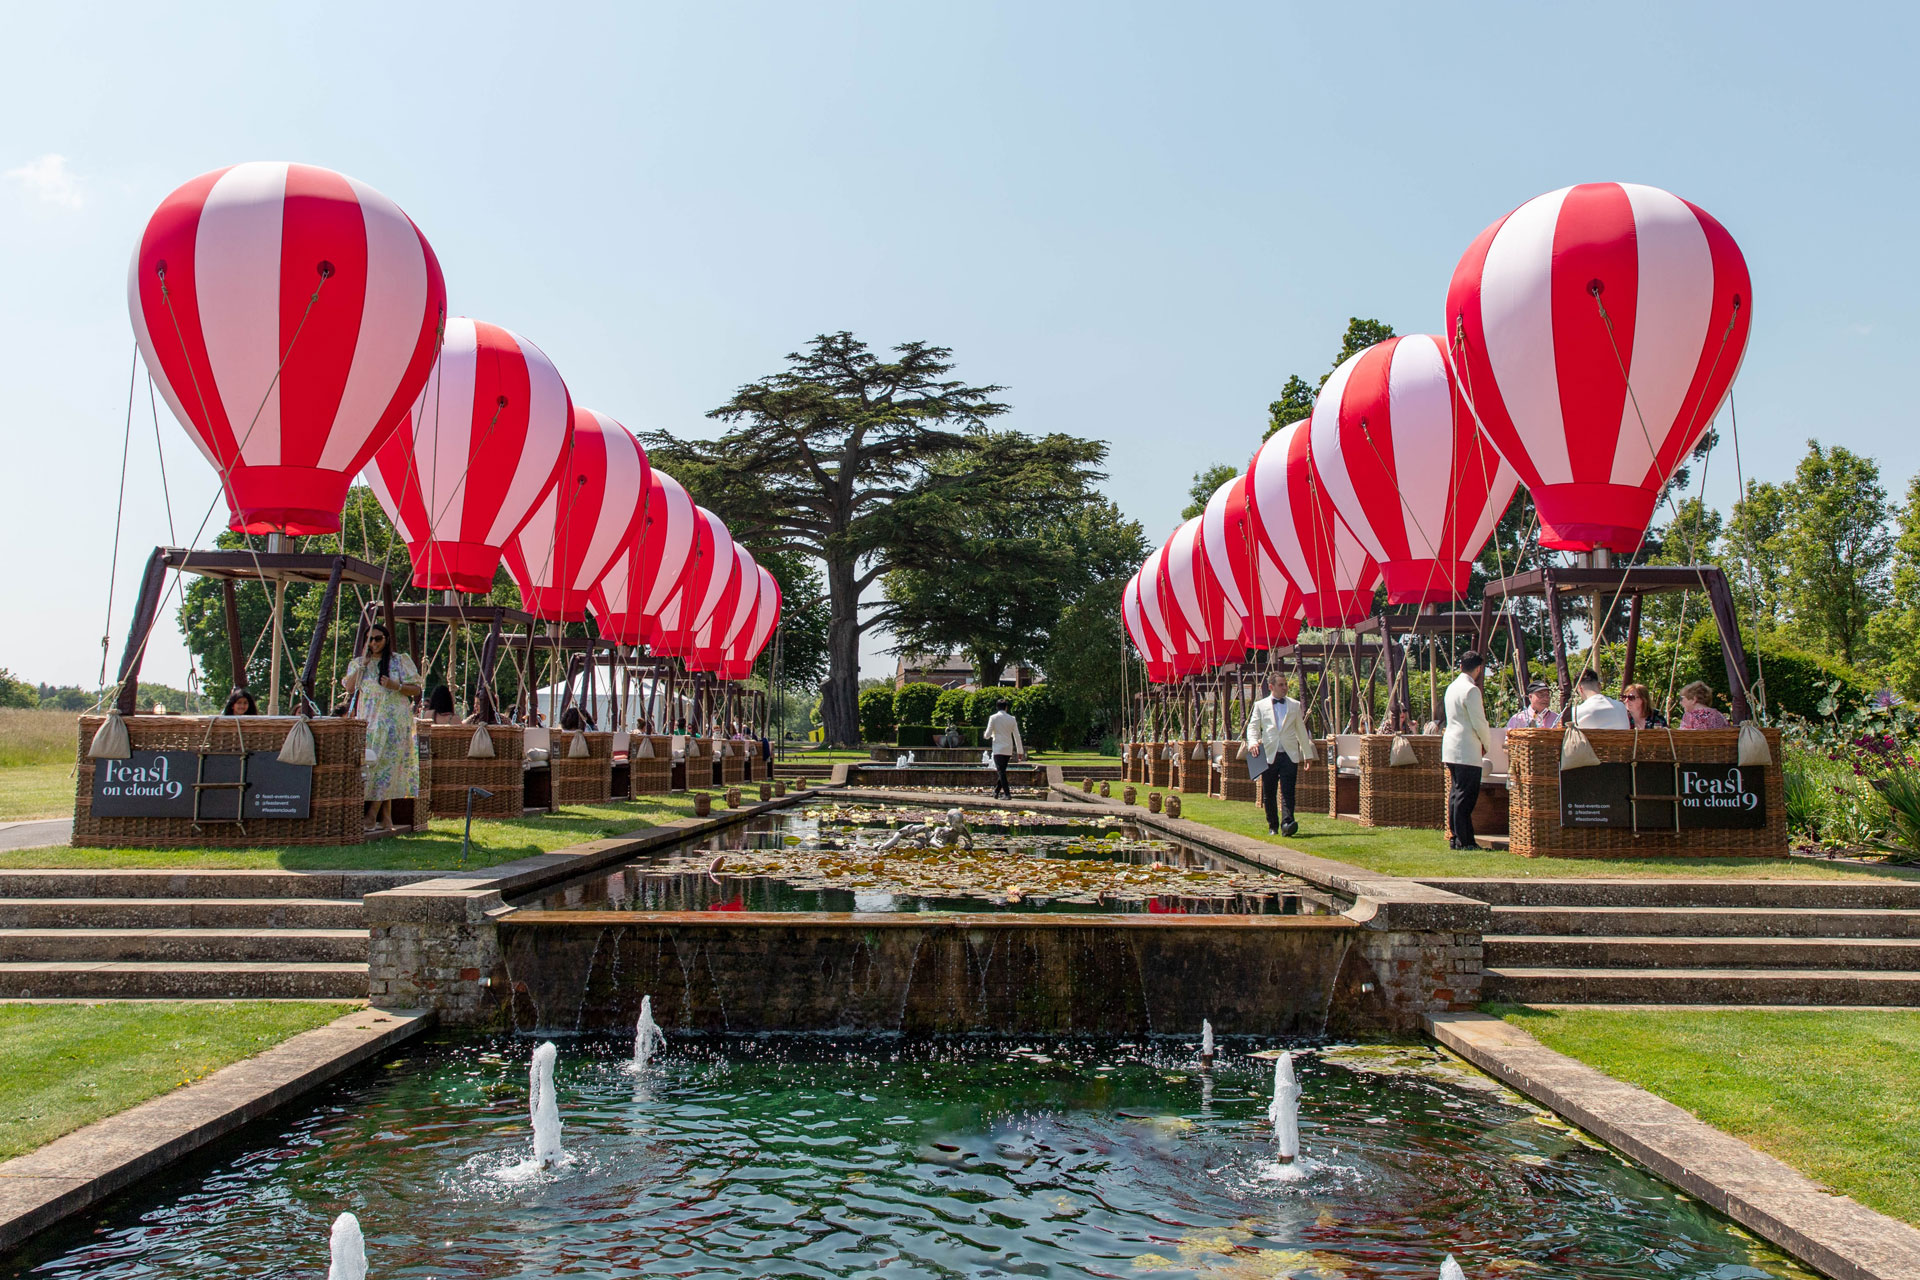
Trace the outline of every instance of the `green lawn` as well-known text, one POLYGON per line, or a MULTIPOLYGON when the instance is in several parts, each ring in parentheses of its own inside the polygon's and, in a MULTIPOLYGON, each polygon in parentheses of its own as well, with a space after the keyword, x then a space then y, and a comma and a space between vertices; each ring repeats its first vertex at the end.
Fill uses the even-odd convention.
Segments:
POLYGON ((96 1004, 0 1004, 0 1043, 5 1045, 6 1070, 0 1072, 0 1159, 12 1157, 104 1117, 126 1109, 350 1012, 355 1004, 334 1002, 120 1002, 96 1004))
POLYGON ((1865 867, 1799 858, 1788 859, 1655 857, 1639 859, 1565 858, 1526 858, 1490 848, 1475 852, 1449 851, 1443 831, 1360 827, 1356 822, 1314 814, 1299 814, 1300 834, 1289 841, 1267 835, 1263 812, 1254 804, 1183 796, 1183 816, 1241 835, 1254 837, 1381 873, 1406 877, 1475 876, 1494 878, 1649 876, 1694 876, 1761 879, 1920 878, 1920 868, 1865 867))
MULTIPOLYGON (((0 852, 0 868, 101 868, 188 867, 202 869, 375 870, 441 870, 459 868, 463 822, 458 819, 435 820, 429 832, 404 834, 358 846, 283 846, 254 849, 79 849, 60 847, 0 852)), ((604 804, 563 806, 556 815, 473 823, 469 868, 485 867, 576 844, 631 832, 693 814, 692 792, 604 804)), ((721 796, 714 794, 714 811, 722 811, 721 796)))
POLYGON ((1920 1089, 1915 1082, 1915 1063, 1920 1061, 1920 1011, 1541 1010, 1520 1006, 1488 1006, 1489 1011, 1528 1031, 1550 1047, 1667 1099, 1724 1132, 1732 1134, 1876 1210, 1920 1225, 1920 1089))
POLYGON ((69 759, 51 763, 42 763, 0 768, 0 821, 46 818, 72 817, 74 805, 74 765, 69 759))

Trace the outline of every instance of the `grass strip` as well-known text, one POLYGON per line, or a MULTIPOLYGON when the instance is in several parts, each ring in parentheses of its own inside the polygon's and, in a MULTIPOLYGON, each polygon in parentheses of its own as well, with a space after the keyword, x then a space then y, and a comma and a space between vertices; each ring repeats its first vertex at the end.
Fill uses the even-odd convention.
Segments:
POLYGON ((345 1002, 267 1001, 185 1001, 0 1005, 0 1042, 8 1068, 0 1073, 0 1159, 13 1157, 93 1122, 153 1098, 348 1013, 357 1005, 345 1002))
POLYGON ((1914 1063, 1920 1060, 1920 1011, 1538 1009, 1525 1006, 1489 1005, 1486 1010, 1525 1030, 1551 1048, 1671 1101, 1705 1122, 1778 1158, 1828 1187, 1881 1212, 1920 1226, 1920 1091, 1914 1084, 1914 1063))

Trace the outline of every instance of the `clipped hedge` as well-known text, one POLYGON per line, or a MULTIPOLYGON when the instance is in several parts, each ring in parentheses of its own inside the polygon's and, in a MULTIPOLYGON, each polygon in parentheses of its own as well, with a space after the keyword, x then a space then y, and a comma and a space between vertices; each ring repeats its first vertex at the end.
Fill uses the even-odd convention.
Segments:
POLYGON ((904 726, 921 726, 933 723, 937 704, 942 692, 939 686, 924 682, 917 682, 900 687, 894 694, 894 713, 897 723, 904 726))
MULTIPOLYGON (((1830 686, 1837 681, 1841 687, 1832 713, 1843 717, 1868 702, 1874 689, 1860 673, 1843 663, 1800 648, 1772 635, 1758 637, 1743 636, 1749 686, 1755 686, 1764 674, 1767 717, 1776 721, 1784 713, 1811 719, 1826 719, 1819 708, 1830 686)), ((1689 653, 1682 657, 1682 678, 1699 678, 1715 690, 1719 707, 1727 708, 1728 683, 1720 636, 1713 621, 1703 621, 1689 636, 1689 653)))
POLYGON ((858 718, 863 741, 878 743, 890 740, 897 720, 895 705, 895 691, 889 688, 871 688, 860 693, 858 699, 858 718))
POLYGON ((931 723, 942 726, 950 723, 958 724, 970 721, 968 714, 970 691, 953 688, 942 690, 937 700, 931 723))

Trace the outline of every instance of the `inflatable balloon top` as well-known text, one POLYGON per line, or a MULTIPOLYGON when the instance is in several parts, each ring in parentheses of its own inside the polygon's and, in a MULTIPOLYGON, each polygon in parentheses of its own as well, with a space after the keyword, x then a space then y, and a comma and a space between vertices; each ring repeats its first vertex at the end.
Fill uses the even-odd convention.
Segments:
POLYGON ((162 201, 145 226, 128 271, 129 308, 139 347, 157 388, 221 479, 234 531, 321 534, 338 531, 348 485, 418 398, 436 354, 447 306, 440 266, 423 235, 399 208, 373 188, 327 169, 299 164, 256 162, 216 170, 187 182, 162 201))
POLYGON ((1744 354, 1752 313, 1751 286, 1744 257, 1728 232, 1705 211, 1665 191, 1635 184, 1594 183, 1564 188, 1529 200, 1482 232, 1458 263, 1447 296, 1445 337, 1464 393, 1497 448, 1527 485, 1539 512, 1542 545, 1554 550, 1634 552, 1645 535, 1659 491, 1707 429, 1728 392, 1744 354))

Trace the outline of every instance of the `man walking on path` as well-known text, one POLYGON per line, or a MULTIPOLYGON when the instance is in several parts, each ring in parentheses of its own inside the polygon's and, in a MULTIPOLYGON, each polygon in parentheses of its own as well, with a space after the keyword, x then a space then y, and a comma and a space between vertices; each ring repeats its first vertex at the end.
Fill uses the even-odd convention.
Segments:
POLYGON ((983 732, 983 739, 991 741, 991 752, 995 767, 994 798, 1013 799, 1007 776, 1007 768, 1010 760, 1024 756, 1024 749, 1017 721, 1009 712, 1009 702, 1003 698, 996 701, 996 711, 988 720, 983 732))
POLYGON ((1460 658, 1459 674, 1446 691, 1444 702, 1447 721, 1442 746, 1442 758, 1449 776, 1449 847, 1456 850, 1479 849, 1471 820, 1481 787, 1483 759, 1493 751, 1493 739, 1484 711, 1481 683, 1484 673, 1484 661, 1478 652, 1469 651, 1460 658))
POLYGON ((1269 696, 1254 703, 1245 733, 1250 768, 1257 756, 1264 764, 1259 774, 1260 792, 1271 835, 1294 836, 1298 829, 1294 814, 1298 765, 1314 757, 1314 746, 1302 704, 1287 697, 1287 681, 1283 672, 1275 668, 1267 677, 1269 696))

